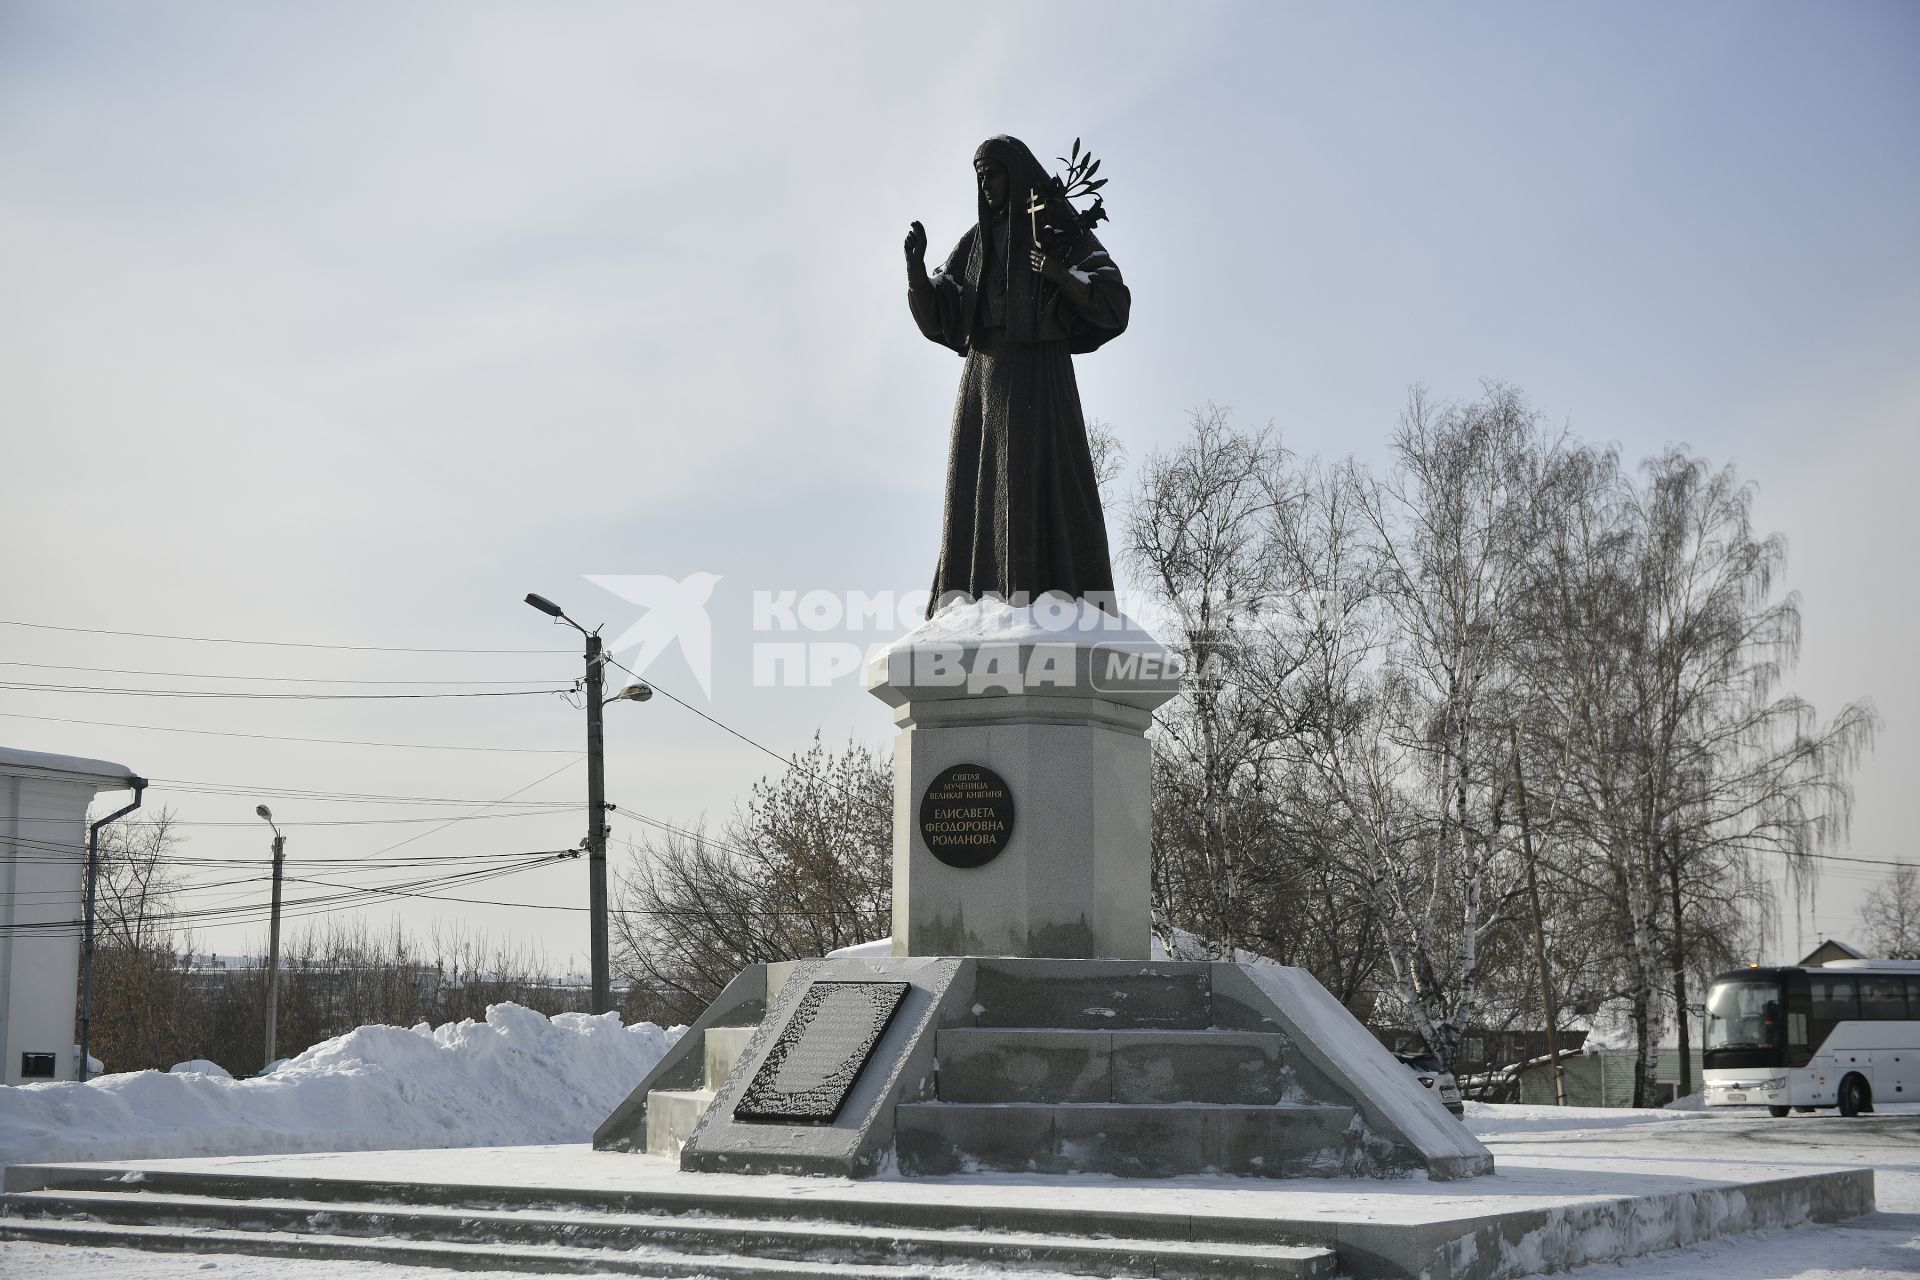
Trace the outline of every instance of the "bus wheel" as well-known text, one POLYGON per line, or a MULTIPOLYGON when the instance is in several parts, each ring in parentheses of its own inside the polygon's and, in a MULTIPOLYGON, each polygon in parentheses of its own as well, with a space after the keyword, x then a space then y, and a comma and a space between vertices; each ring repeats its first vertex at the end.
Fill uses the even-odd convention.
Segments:
POLYGON ((1871 1109, 1870 1097, 1866 1083, 1858 1074, 1850 1074, 1841 1082, 1838 1093, 1838 1108, 1842 1117, 1853 1118, 1871 1109))
POLYGON ((1773 1118, 1783 1118, 1789 1115, 1793 1108, 1788 1106, 1770 1105, 1767 1109, 1773 1118))

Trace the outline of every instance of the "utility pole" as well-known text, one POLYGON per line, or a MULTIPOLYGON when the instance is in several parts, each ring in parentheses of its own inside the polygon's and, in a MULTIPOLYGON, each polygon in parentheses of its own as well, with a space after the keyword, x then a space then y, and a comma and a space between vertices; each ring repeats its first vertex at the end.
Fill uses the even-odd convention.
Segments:
POLYGON ((604 663, 601 638, 597 631, 585 635, 585 671, 588 765, 588 836, 591 978, 591 1013, 602 1014, 611 1010, 608 924, 603 719, 604 697, 604 663))
POLYGON ((581 632, 585 641, 585 673, 584 680, 588 765, 587 835, 583 843, 589 858, 589 893, 591 984, 591 1011, 596 1015, 613 1010, 610 977, 608 899, 606 849, 608 805, 605 801, 603 707, 613 701, 646 702, 654 690, 645 683, 631 683, 611 698, 605 697, 605 656, 599 630, 589 631, 564 613, 561 607, 542 596, 529 593, 524 603, 581 632))
POLYGON ((285 838, 274 823, 270 809, 263 804, 256 806, 256 814, 267 821, 274 831, 272 846, 272 896, 265 1018, 263 1069, 276 1061, 278 966, 285 838))
POLYGON ((1566 1106, 1565 1078, 1559 1052, 1557 1030, 1557 1011, 1552 992, 1550 973, 1544 941, 1542 915, 1537 885, 1534 850, 1531 838, 1527 798, 1516 725, 1509 724, 1520 823, 1526 864, 1527 884, 1532 916, 1532 932, 1551 1068, 1554 1080, 1557 1105, 1566 1106))

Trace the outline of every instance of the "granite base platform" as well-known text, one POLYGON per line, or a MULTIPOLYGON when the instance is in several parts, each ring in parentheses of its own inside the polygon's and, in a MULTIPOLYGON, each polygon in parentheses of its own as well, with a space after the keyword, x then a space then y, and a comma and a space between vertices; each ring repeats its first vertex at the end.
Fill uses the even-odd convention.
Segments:
POLYGON ((1187 1178, 1150 1182, 1098 1176, 1017 1175, 901 1180, 685 1173, 667 1160, 573 1146, 267 1156, 15 1166, 6 1171, 0 1238, 199 1252, 342 1258, 505 1270, 668 1276, 925 1278, 977 1274, 984 1264, 1005 1275, 1399 1277, 1439 1280, 1500 1280, 1635 1256, 1764 1228, 1815 1227, 1873 1210, 1873 1172, 1752 1161, 1578 1160, 1502 1152, 1499 1174, 1460 1182, 1187 1178))

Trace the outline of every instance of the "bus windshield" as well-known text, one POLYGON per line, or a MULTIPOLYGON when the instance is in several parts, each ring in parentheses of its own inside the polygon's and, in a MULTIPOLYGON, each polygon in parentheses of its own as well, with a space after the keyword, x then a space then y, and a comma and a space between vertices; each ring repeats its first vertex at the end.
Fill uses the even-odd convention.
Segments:
POLYGON ((1707 1051, 1771 1049, 1778 1044, 1782 1009, 1781 985, 1777 979, 1757 980, 1735 980, 1714 983, 1707 996, 1704 1046, 1707 1051))

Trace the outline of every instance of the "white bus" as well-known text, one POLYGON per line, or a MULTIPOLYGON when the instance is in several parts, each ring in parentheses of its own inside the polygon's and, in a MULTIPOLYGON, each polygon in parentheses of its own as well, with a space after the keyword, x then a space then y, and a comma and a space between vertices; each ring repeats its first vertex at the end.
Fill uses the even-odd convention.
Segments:
POLYGON ((1920 961, 1844 960, 1820 967, 1753 968, 1721 974, 1714 979, 1707 996, 1703 1060, 1704 1099, 1709 1106, 1766 1105, 1773 1116, 1832 1107, 1849 1117, 1872 1111, 1874 1104, 1920 1100, 1920 961))

